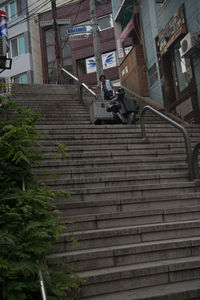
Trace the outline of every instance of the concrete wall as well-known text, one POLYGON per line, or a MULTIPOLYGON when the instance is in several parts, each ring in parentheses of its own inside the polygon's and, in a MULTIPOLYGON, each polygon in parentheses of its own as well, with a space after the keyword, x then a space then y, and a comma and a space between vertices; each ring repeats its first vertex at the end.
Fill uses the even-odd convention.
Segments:
MULTIPOLYGON (((158 71, 157 57, 155 43, 155 38, 159 32, 157 23, 156 14, 156 9, 155 5, 156 5, 154 0, 150 0, 146 1, 145 0, 141 0, 140 2, 140 6, 141 18, 144 36, 144 43, 146 55, 146 66, 148 70, 155 62, 157 65, 157 69, 158 71)), ((161 86, 160 77, 159 80, 150 88, 149 86, 150 97, 162 104, 163 103, 161 86)), ((159 75, 159 70, 158 73, 159 75)))
POLYGON ((114 19, 119 9, 121 4, 121 0, 113 0, 111 1, 112 3, 112 11, 113 17, 114 19))
POLYGON ((24 34, 25 46, 25 51, 26 53, 13 58, 11 70, 7 70, 2 73, 1 77, 5 77, 6 78, 16 76, 16 75, 24 73, 31 70, 31 56, 30 52, 31 52, 30 42, 30 37, 28 29, 28 23, 29 22, 25 21, 22 22, 22 17, 18 17, 15 21, 11 22, 9 22, 8 30, 8 34, 9 40, 13 38, 22 34, 24 34))

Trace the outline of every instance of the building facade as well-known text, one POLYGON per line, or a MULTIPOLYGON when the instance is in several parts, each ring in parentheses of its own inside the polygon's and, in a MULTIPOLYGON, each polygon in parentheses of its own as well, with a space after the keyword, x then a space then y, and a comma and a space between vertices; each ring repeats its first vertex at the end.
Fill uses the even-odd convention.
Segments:
MULTIPOLYGON (((0 10, 5 11, 7 16, 8 38, 9 49, 8 56, 10 58, 12 58, 12 66, 11 70, 6 70, 1 73, 0 78, 9 82, 20 83, 43 83, 43 78, 41 56, 40 37, 39 32, 38 13, 44 11, 51 9, 51 2, 42 0, 0 0, 0 10)), ((57 5, 61 5, 71 0, 57 0, 57 5)))
MULTIPOLYGON (((199 72, 200 56, 199 47, 200 43, 199 39, 200 27, 200 1, 180 0, 171 1, 169 0, 124 0, 118 7, 117 14, 125 17, 123 6, 131 5, 134 7, 139 5, 139 13, 140 27, 142 31, 140 42, 144 50, 146 76, 148 84, 149 95, 160 104, 168 111, 190 122, 200 123, 199 105, 200 107, 200 79, 199 72)), ((136 16, 134 11, 132 16, 135 21, 136 16)), ((138 25, 134 23, 134 29, 138 25)))
POLYGON ((9 48, 8 57, 12 59, 12 66, 11 70, 6 70, 0 74, 2 78, 6 79, 15 83, 33 83, 33 67, 31 51, 30 34, 30 28, 28 18, 28 4, 26 0, 15 0, 13 1, 0 1, 0 9, 5 11, 7 16, 8 35, 8 39, 9 48))
POLYGON ((151 96, 163 104, 167 110, 184 119, 190 122, 200 123, 200 117, 199 109, 200 101, 200 79, 199 74, 200 54, 199 50, 200 42, 198 35, 200 32, 200 5, 199 1, 178 0, 174 1, 164 0, 166 1, 157 1, 149 0, 147 5, 146 1, 141 0, 140 4, 145 44, 147 63, 149 88, 151 96), (194 34, 196 40, 191 49, 186 49, 183 44, 191 42, 191 34, 194 34))
POLYGON ((126 87, 134 92, 139 94, 143 96, 148 96, 149 93, 146 75, 146 69, 145 54, 143 36, 142 28, 141 23, 139 3, 136 1, 131 0, 123 1, 117 0, 112 0, 113 12, 114 23, 116 40, 117 54, 118 63, 119 67, 120 78, 122 85, 126 87))
MULTIPOLYGON (((71 72, 79 78, 81 82, 91 85, 96 84, 97 81, 96 74, 93 43, 93 38, 91 32, 84 34, 77 35, 70 34, 70 29, 75 27, 90 26, 90 0, 80 0, 57 8, 57 15, 60 22, 63 20, 68 20, 68 24, 60 24, 59 27, 59 31, 61 43, 61 51, 62 55, 61 62, 62 66, 67 70, 71 72)), ((115 39, 112 15, 112 8, 110 0, 105 2, 107 3, 97 5, 97 16, 100 33, 100 39, 103 65, 105 75, 111 80, 119 79, 119 75, 116 58, 116 50, 115 39)), ((56 83, 55 52, 54 31, 51 25, 49 26, 43 26, 44 22, 52 19, 52 14, 50 10, 39 15, 41 46, 42 57, 43 75, 44 83, 56 83)), ((66 77, 65 80, 69 80, 66 77)))

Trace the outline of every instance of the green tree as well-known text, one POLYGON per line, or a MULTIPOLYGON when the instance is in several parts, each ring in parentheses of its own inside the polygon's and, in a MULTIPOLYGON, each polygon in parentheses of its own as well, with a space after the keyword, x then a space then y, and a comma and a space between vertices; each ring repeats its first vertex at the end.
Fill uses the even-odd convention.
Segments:
POLYGON ((31 300, 40 299, 40 286, 38 274, 41 269, 45 275, 44 279, 48 295, 48 299, 78 299, 80 279, 76 275, 72 273, 68 265, 63 266, 60 262, 60 268, 58 268, 59 262, 51 262, 47 269, 47 256, 53 248, 56 241, 62 232, 67 229, 59 222, 58 211, 52 206, 52 202, 57 195, 44 187, 37 184, 31 171, 31 166, 40 159, 40 153, 38 150, 37 134, 34 125, 40 116, 28 109, 25 109, 17 105, 8 99, 1 97, 0 100, 0 299, 7 300, 31 300), (24 191, 24 181, 27 185, 24 191), (55 271, 62 269, 65 271, 55 271))

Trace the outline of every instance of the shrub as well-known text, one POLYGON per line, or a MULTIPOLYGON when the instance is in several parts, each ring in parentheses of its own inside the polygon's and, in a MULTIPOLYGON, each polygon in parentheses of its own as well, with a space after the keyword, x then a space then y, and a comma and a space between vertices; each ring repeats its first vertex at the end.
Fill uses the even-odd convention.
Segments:
POLYGON ((65 272, 61 272, 57 271, 53 268, 47 268, 46 256, 49 254, 60 235, 66 228, 60 224, 57 210, 52 206, 52 202, 57 195, 44 187, 38 185, 35 181, 31 171, 31 165, 38 161, 40 154, 35 146, 37 143, 37 134, 34 125, 40 116, 27 109, 20 107, 8 99, 1 97, 0 102, 0 208, 0 299, 7 300, 15 300, 40 299, 40 285, 38 273, 41 269, 45 275, 44 279, 48 295, 48 299, 77 299, 79 291, 79 278, 71 272, 70 266, 65 265, 65 272), (26 182, 26 189, 23 191, 24 179, 26 182), (14 118, 8 118, 8 116, 14 116, 14 118))

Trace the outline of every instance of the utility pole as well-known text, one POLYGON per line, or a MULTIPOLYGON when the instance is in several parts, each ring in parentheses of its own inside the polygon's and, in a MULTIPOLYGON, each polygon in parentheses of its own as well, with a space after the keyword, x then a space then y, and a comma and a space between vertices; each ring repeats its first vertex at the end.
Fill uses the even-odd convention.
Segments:
POLYGON ((103 68, 101 55, 100 38, 98 25, 96 13, 96 5, 95 0, 90 0, 90 8, 91 22, 93 35, 93 39, 94 51, 96 62, 96 66, 97 82, 99 82, 99 76, 103 74, 103 68))
POLYGON ((55 38, 55 47, 56 65, 57 83, 60 84, 61 84, 61 52, 60 41, 58 28, 57 19, 56 1, 57 0, 51 0, 52 11, 53 23, 55 38))

